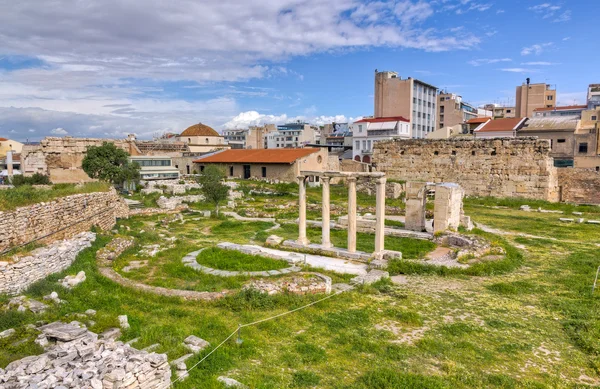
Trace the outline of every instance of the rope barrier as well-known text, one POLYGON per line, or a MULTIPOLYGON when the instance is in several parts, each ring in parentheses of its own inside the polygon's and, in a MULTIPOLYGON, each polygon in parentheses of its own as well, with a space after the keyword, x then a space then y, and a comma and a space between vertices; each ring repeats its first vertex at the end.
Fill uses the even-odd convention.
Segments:
POLYGON ((240 324, 236 330, 235 330, 216 347, 212 350, 205 356, 199 361, 188 369, 186 375, 179 377, 172 382, 171 386, 180 381, 181 381, 189 376, 189 372, 195 368, 217 350, 222 346, 238 332, 242 328, 248 327, 279 318, 296 312, 304 309, 331 298, 336 296, 348 290, 354 289, 352 288, 345 290, 341 290, 333 294, 331 294, 323 298, 292 310, 275 315, 274 316, 262 319, 249 323, 244 324, 240 324))

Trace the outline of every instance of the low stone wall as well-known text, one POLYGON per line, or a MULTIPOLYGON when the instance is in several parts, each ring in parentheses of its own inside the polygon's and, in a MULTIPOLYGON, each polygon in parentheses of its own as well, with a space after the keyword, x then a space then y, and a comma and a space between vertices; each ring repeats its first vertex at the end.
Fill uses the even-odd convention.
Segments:
POLYGON ((118 196, 115 189, 106 192, 101 192, 80 194, 64 197, 45 203, 40 203, 29 206, 18 208, 14 211, 0 212, 0 251, 15 246, 28 243, 37 239, 44 243, 48 243, 53 241, 72 237, 79 233, 89 231, 93 225, 105 230, 111 229, 116 224, 116 218, 128 218, 129 210, 123 199, 118 196))
POLYGON ((29 388, 117 388, 140 389, 166 389, 170 387, 171 372, 166 355, 141 351, 119 341, 96 334, 74 325, 55 322, 39 328, 42 332, 41 336, 52 344, 44 354, 26 357, 10 363, 5 370, 0 369, 0 388, 24 389, 29 388))
POLYGON ((21 257, 16 256, 12 258, 12 262, 0 262, 0 294, 14 295, 19 293, 24 290, 32 284, 46 277, 51 274, 62 271, 70 266, 73 262, 78 254, 84 249, 91 246, 96 237, 95 233, 88 232, 84 232, 71 239, 56 242, 47 247, 37 249, 25 256, 21 257))
POLYGON ((582 204, 596 204, 600 205, 600 173, 594 169, 574 168, 561 168, 557 170, 561 196, 561 201, 582 204))

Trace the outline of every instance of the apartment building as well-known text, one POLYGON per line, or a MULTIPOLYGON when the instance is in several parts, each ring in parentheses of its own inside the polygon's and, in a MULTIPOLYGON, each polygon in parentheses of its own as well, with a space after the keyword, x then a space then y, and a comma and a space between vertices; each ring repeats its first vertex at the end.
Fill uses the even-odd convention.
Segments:
POLYGON ((374 144, 379 141, 399 138, 403 138, 407 139, 411 138, 411 129, 409 120, 400 116, 395 117, 373 118, 365 118, 353 123, 351 127, 352 131, 353 149, 353 153, 352 158, 356 161, 367 163, 371 163, 373 152, 374 144))
POLYGON ((552 108, 556 107, 556 90, 549 85, 544 83, 530 84, 528 78, 528 82, 516 87, 516 108, 515 117, 533 117, 534 110, 537 108, 552 108))
POLYGON ((430 133, 437 129, 437 94, 438 88, 436 87, 411 77, 403 79, 395 72, 387 71, 379 72, 375 71, 374 109, 375 118, 402 117, 409 121, 410 135, 411 138, 424 138, 430 133))
POLYGON ((453 93, 440 93, 439 98, 437 115, 439 128, 450 127, 461 124, 471 119, 479 117, 477 108, 463 101, 461 96, 453 93))
POLYGON ((503 106, 496 104, 488 104, 484 106, 485 110, 493 112, 491 116, 495 119, 506 118, 512 118, 516 117, 516 107, 510 106, 503 106))
POLYGON ((264 148, 268 149, 283 148, 298 148, 310 144, 315 144, 319 141, 320 135, 316 128, 306 123, 299 122, 277 126, 277 131, 268 132, 264 138, 264 148))
POLYGON ((533 116, 534 118, 547 117, 576 117, 581 118, 583 111, 587 109, 587 105, 575 105, 573 106, 558 106, 551 108, 538 108, 534 109, 533 116))
POLYGON ((230 145, 231 149, 261 149, 265 148, 265 143, 264 139, 267 134, 276 131, 276 126, 273 124, 268 124, 263 126, 252 126, 246 129, 240 129, 224 130, 223 135, 226 142, 230 145))
POLYGON ((587 101, 587 105, 589 110, 596 110, 594 109, 600 108, 600 84, 590 84, 588 88, 587 101))

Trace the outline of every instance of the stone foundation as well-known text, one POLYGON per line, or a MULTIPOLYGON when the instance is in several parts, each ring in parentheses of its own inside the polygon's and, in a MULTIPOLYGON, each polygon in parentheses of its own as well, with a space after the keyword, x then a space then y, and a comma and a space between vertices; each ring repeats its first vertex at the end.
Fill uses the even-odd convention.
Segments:
POLYGON ((582 204, 595 204, 600 205, 600 173, 594 169, 572 168, 558 168, 558 179, 560 187, 561 201, 582 204))
POLYGON ((465 190, 465 194, 471 196, 518 197, 551 201, 559 201, 558 190, 557 170, 553 165, 553 160, 549 155, 551 142, 534 138, 501 138, 497 139, 455 139, 439 140, 423 139, 395 140, 375 142, 373 159, 378 171, 384 172, 389 179, 431 182, 456 182, 465 190))
POLYGON ((93 225, 103 230, 109 230, 116 224, 116 218, 128 218, 129 210, 125 202, 117 194, 113 188, 109 192, 101 192, 80 194, 59 198, 46 203, 40 203, 29 206, 18 208, 14 211, 0 212, 0 251, 15 246, 28 243, 37 239, 42 239, 38 242, 47 243, 61 239, 70 238, 82 232, 89 231, 93 225))
POLYGON ((72 264, 78 254, 84 249, 91 246, 96 237, 95 233, 86 232, 78 235, 73 239, 56 242, 47 247, 37 249, 26 256, 20 257, 14 256, 11 262, 0 262, 0 294, 16 295, 27 288, 32 284, 50 275, 64 270, 72 264))

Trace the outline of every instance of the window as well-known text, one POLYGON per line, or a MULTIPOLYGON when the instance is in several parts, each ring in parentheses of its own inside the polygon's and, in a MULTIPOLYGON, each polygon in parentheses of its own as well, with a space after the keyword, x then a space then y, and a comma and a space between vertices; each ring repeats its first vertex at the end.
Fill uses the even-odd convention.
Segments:
POLYGON ((205 166, 201 166, 200 169, 201 173, 202 171, 203 173, 205 166))
POLYGON ((591 120, 594 121, 598 120, 597 119, 597 115, 593 115, 592 117, 591 115, 591 120))
POLYGON ((509 109, 508 110, 507 108, 506 113, 510 113, 513 111, 509 109))
POLYGON ((359 127, 359 131, 361 134, 363 130, 363 126, 361 125, 357 126, 359 127))
POLYGON ((440 101, 444 102, 442 101, 444 101, 444 97, 442 97, 444 96, 440 97, 440 101))
POLYGON ((362 143, 362 149, 365 150, 366 150, 366 140, 363 140, 362 143))
POLYGON ((266 167, 262 167, 261 169, 262 177, 265 178, 267 177, 267 169, 266 167))
POLYGON ((209 138, 206 138, 205 140, 206 144, 209 144, 209 138))
POLYGON ((440 113, 444 113, 445 111, 445 107, 444 106, 440 106, 440 113))
POLYGON ((557 139, 557 143, 565 143, 566 141, 566 139, 557 139))
POLYGON ((586 143, 580 143, 579 146, 579 153, 587 153, 588 151, 588 144, 586 143))
POLYGON ((229 174, 230 176, 234 176, 234 167, 232 166, 230 166, 229 170, 229 174))
POLYGON ((360 142, 358 139, 355 143, 355 146, 357 150, 360 149, 360 142))
POLYGON ((413 97, 413 103, 416 103, 417 100, 416 97, 413 97))
POLYGON ((547 100, 550 101, 554 100, 553 99, 553 96, 551 95, 549 96, 547 96, 547 100))
POLYGON ((192 144, 191 143, 191 138, 188 138, 188 143, 192 144))
POLYGON ((371 140, 368 140, 367 143, 367 150, 371 150, 371 140))

